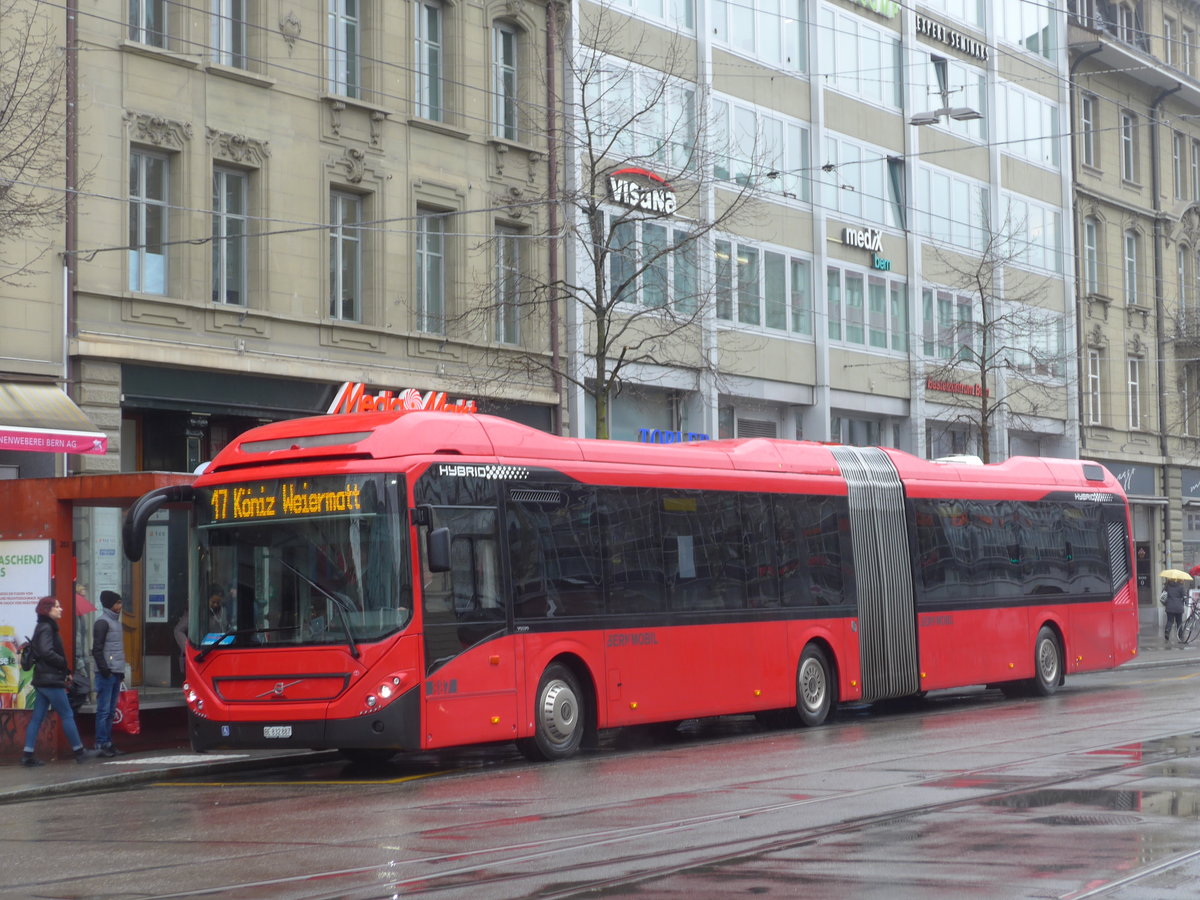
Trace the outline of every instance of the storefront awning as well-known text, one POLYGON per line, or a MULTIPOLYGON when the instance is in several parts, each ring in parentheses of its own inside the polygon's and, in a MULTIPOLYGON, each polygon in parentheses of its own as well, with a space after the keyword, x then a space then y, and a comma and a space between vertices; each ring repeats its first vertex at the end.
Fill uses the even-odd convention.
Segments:
POLYGON ((95 427, 79 407, 56 385, 0 383, 0 450, 103 455, 107 452, 107 435, 95 427))

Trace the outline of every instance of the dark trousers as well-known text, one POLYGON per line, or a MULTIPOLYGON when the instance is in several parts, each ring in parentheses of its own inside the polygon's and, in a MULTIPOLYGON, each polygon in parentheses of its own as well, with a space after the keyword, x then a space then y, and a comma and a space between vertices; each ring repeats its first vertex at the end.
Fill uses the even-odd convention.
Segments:
POLYGON ((1167 617, 1164 635, 1164 640, 1169 640, 1172 624, 1175 624, 1179 639, 1183 641, 1182 612, 1169 612, 1165 613, 1167 617))

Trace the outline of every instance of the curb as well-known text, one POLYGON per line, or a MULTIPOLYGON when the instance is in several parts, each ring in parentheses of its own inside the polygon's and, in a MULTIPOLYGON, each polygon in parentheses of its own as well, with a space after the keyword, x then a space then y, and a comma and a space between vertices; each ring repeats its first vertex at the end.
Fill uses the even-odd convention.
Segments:
POLYGON ((100 774, 55 783, 20 786, 0 791, 0 805, 10 803, 72 795, 103 792, 133 785, 142 784, 182 777, 195 777, 244 770, 303 765, 341 758, 336 751, 306 751, 271 757, 253 757, 242 759, 192 763, 181 763, 164 767, 140 766, 132 770, 100 774))

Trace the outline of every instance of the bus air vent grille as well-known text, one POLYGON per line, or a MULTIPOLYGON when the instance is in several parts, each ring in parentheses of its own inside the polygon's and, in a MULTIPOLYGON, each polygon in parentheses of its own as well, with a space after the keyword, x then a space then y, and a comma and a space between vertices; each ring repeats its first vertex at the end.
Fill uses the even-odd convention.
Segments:
POLYGON ((562 504, 563 497, 561 492, 554 490, 517 489, 510 492, 510 496, 513 502, 526 504, 549 505, 557 506, 562 504))

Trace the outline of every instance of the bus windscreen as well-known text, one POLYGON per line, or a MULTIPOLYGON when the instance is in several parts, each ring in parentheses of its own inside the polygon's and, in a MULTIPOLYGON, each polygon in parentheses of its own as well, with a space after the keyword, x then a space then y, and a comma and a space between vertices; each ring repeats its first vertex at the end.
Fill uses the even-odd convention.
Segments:
POLYGON ((412 618, 412 594, 408 568, 408 543, 400 506, 404 494, 399 476, 360 474, 289 479, 268 479, 204 488, 197 493, 198 555, 192 596, 199 600, 189 611, 189 642, 209 650, 243 646, 347 644, 375 640, 402 629, 412 618))

